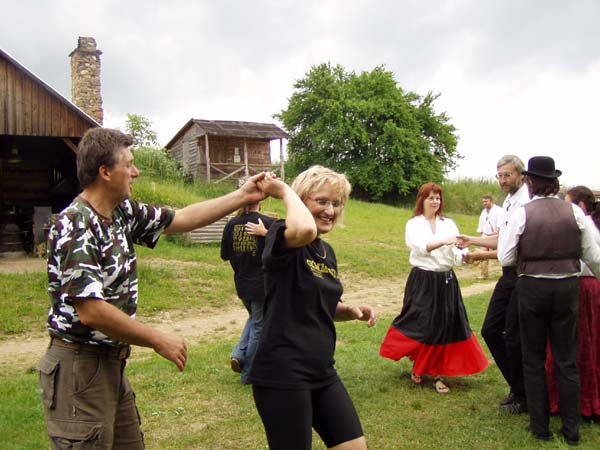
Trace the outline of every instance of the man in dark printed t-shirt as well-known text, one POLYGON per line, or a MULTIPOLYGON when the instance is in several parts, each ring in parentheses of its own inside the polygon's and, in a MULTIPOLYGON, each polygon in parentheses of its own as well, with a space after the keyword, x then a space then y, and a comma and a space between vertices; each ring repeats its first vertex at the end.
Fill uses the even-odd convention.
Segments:
POLYGON ((134 394, 123 370, 132 345, 148 346, 183 370, 187 360, 187 349, 183 339, 165 333, 135 320, 138 298, 138 283, 134 243, 154 247, 162 233, 175 233, 189 231, 209 224, 244 205, 262 200, 264 196, 255 183, 265 177, 262 173, 251 178, 238 190, 222 197, 191 205, 179 210, 151 206, 131 200, 132 184, 139 173, 133 162, 131 137, 116 130, 96 128, 86 133, 78 146, 77 173, 83 191, 54 221, 49 232, 48 245, 48 289, 51 301, 47 324, 50 335, 50 344, 39 364, 41 396, 44 406, 48 434, 52 449, 81 448, 113 448, 143 449, 144 445, 134 394))

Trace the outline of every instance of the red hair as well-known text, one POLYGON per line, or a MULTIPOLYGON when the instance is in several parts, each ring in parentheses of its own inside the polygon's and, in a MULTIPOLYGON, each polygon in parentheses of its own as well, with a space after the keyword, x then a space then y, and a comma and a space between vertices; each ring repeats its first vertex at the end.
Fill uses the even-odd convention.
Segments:
POLYGON ((436 213, 439 216, 443 216, 443 211, 444 203, 443 199, 442 190, 440 186, 432 182, 430 182, 422 185, 419 190, 417 195, 415 208, 413 212, 413 217, 415 217, 423 214, 424 210, 424 200, 432 193, 439 194, 440 198, 440 205, 436 213))

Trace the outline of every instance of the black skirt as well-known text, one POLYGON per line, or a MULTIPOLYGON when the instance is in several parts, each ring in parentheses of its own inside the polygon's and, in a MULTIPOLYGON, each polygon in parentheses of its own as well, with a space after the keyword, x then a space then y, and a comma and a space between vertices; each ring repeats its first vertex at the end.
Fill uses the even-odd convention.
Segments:
POLYGON ((411 271, 406 285, 402 313, 394 319, 381 345, 380 355, 396 361, 407 355, 414 363, 413 372, 417 375, 436 375, 457 376, 473 374, 482 371, 490 364, 476 337, 470 328, 459 285, 453 270, 442 272, 428 271, 414 267, 411 271))

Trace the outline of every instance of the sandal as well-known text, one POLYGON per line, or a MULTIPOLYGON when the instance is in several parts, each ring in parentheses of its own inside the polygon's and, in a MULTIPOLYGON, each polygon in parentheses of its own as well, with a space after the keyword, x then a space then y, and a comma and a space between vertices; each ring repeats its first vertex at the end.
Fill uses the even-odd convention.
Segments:
POLYGON ((437 377, 434 379, 434 383, 433 387, 438 394, 445 394, 449 393, 450 389, 444 383, 443 379, 441 377, 437 377))
POLYGON ((423 381, 421 376, 417 375, 413 373, 411 373, 411 381, 415 384, 420 385, 422 382, 423 381))

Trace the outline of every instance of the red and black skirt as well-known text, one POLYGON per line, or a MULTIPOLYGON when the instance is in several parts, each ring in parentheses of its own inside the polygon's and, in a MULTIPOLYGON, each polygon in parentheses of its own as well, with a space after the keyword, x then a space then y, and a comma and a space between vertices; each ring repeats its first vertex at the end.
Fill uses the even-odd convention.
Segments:
POLYGON ((462 376, 481 372, 488 366, 489 362, 470 326, 457 279, 453 271, 443 272, 428 271, 414 267, 411 271, 407 281, 401 314, 394 319, 381 345, 380 355, 396 361, 407 355, 414 363, 413 372, 417 375, 429 375, 462 376))

